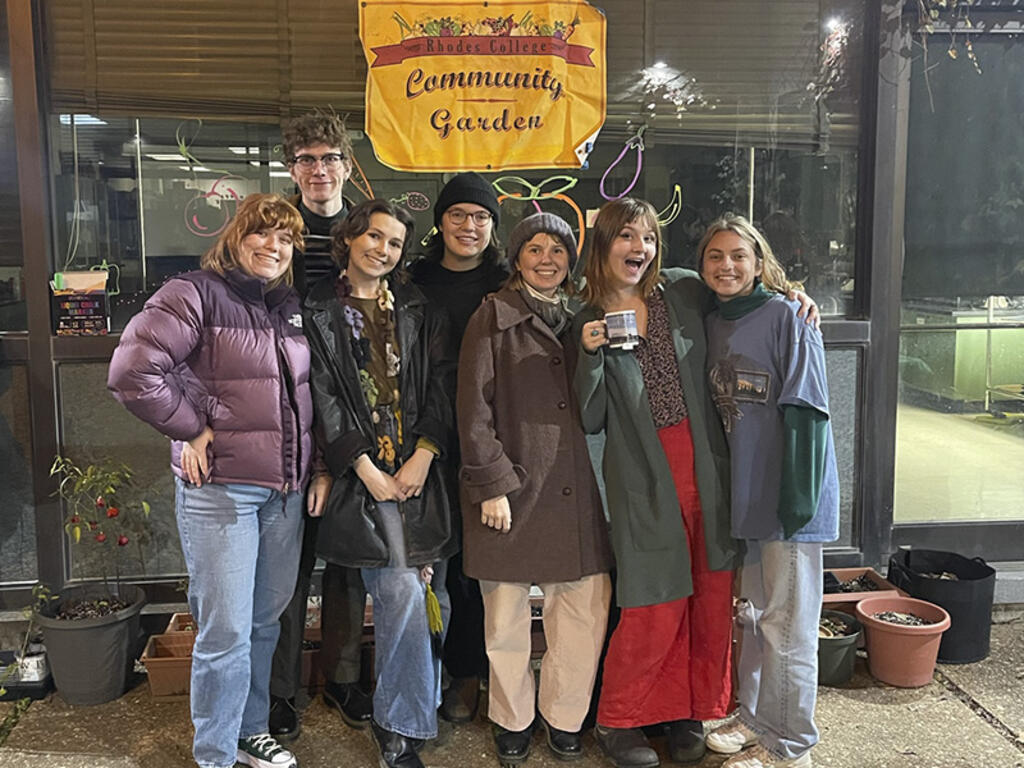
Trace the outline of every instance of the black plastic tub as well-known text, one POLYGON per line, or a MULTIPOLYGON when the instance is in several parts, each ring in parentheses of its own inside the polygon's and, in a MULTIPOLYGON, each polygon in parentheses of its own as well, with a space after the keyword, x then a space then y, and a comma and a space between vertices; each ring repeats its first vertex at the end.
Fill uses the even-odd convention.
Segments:
POLYGON ((969 663, 982 660, 989 655, 991 620, 996 572, 980 558, 968 558, 956 553, 924 549, 901 549, 892 555, 889 561, 888 580, 911 596, 941 606, 950 615, 951 626, 943 635, 938 654, 938 661, 944 663, 969 663), (939 574, 943 572, 955 575, 956 579, 933 578, 924 574, 939 574))

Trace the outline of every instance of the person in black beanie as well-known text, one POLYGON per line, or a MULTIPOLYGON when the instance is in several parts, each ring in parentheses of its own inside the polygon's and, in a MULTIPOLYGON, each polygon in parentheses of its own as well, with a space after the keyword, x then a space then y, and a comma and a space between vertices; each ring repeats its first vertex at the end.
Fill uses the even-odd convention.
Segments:
MULTIPOLYGON (((474 171, 455 175, 444 186, 434 206, 435 233, 429 241, 423 257, 409 267, 412 280, 434 305, 445 308, 450 317, 454 349, 459 348, 470 316, 480 305, 485 296, 498 290, 509 275, 494 235, 501 217, 497 196, 492 184, 474 171)), ((448 568, 447 585, 451 601, 451 618, 446 637, 443 662, 452 683, 444 691, 440 713, 443 718, 453 723, 468 722, 476 716, 480 678, 486 676, 488 667, 483 631, 483 607, 478 581, 464 575, 461 552, 452 557, 448 568)), ((460 461, 457 450, 445 465, 449 475, 452 509, 458 511, 457 474, 460 461)), ((456 518, 453 526, 459 531, 461 525, 456 518)))

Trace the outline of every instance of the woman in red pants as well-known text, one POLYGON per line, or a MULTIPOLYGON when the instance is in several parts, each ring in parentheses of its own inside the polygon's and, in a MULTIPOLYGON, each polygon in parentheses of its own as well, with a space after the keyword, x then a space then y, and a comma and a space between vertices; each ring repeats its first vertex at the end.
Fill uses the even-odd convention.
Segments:
POLYGON ((646 201, 624 198, 604 204, 596 220, 585 270, 584 309, 575 317, 583 349, 574 378, 586 432, 607 432, 603 468, 617 569, 617 599, 623 611, 606 654, 595 736, 617 768, 654 768, 660 761, 640 728, 657 723, 666 725, 670 755, 674 762, 698 762, 704 754, 703 721, 727 716, 731 700, 732 569, 736 564, 736 544, 730 535, 728 446, 706 382, 704 316, 712 307, 711 294, 694 271, 661 268, 661 236, 655 209, 646 201), (634 311, 639 340, 631 349, 609 342, 606 312, 634 311))

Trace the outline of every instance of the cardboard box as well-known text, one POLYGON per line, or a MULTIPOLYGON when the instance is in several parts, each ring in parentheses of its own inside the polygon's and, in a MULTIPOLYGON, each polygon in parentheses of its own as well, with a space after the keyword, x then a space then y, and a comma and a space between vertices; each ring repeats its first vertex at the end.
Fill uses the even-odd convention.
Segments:
POLYGON ((53 326, 55 334, 59 336, 92 336, 109 334, 110 324, 107 293, 106 289, 108 273, 105 269, 73 272, 57 272, 51 282, 53 326))

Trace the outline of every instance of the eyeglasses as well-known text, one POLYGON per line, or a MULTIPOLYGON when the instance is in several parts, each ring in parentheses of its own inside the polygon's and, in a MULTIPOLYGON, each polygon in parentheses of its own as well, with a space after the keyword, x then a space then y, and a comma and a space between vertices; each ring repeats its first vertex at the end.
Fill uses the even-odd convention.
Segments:
POLYGON ((480 226, 484 226, 493 219, 491 212, 481 210, 471 213, 460 209, 449 209, 446 214, 453 225, 460 226, 465 222, 468 217, 471 217, 476 225, 480 226))
POLYGON ((325 169, 332 170, 336 169, 342 164, 345 159, 345 155, 338 153, 326 153, 318 157, 310 154, 303 154, 295 156, 292 160, 292 164, 297 165, 304 171, 310 171, 317 167, 317 163, 322 163, 325 169))

